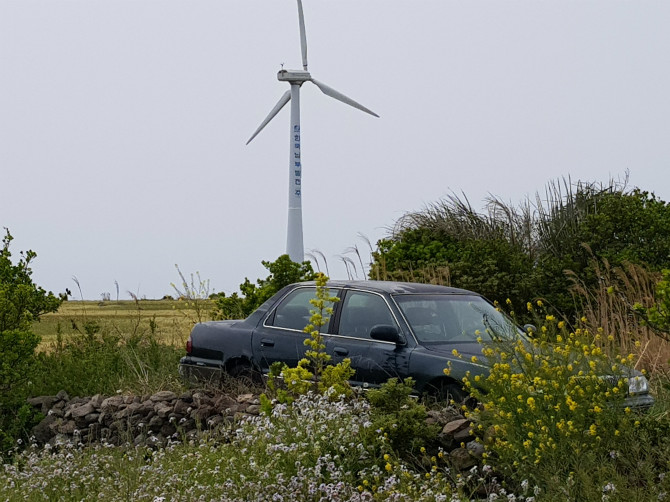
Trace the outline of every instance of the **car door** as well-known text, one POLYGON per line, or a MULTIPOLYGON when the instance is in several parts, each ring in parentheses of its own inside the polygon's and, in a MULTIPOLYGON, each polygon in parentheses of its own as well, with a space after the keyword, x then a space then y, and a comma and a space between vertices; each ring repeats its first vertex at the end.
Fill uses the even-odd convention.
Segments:
POLYGON ((339 313, 336 333, 328 336, 327 351, 335 365, 348 357, 351 361, 351 366, 356 372, 351 382, 365 386, 382 384, 392 377, 403 378, 407 376, 409 360, 407 348, 393 343, 370 339, 370 330, 377 325, 390 325, 400 329, 397 321, 384 297, 379 294, 364 291, 348 290, 343 298, 339 313))
MULTIPOLYGON (((254 331, 252 337, 252 349, 255 360, 263 372, 267 372, 271 364, 277 361, 283 362, 291 367, 295 367, 301 359, 305 357, 306 347, 303 341, 310 336, 303 329, 310 323, 311 311, 315 309, 310 303, 311 299, 315 298, 316 291, 315 287, 300 287, 293 290, 280 300, 261 324, 254 331)), ((324 333, 329 330, 330 321, 320 329, 324 333)))

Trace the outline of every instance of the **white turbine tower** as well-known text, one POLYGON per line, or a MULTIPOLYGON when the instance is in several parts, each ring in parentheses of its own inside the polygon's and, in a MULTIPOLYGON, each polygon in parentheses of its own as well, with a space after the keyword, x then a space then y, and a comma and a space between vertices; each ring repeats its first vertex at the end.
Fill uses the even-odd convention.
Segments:
POLYGON ((325 84, 312 78, 308 71, 306 35, 303 10, 301 0, 297 0, 298 6, 299 23, 303 70, 282 70, 278 72, 277 79, 290 84, 290 90, 285 92, 278 102, 247 142, 247 146, 289 101, 291 101, 290 147, 289 160, 289 191, 287 242, 287 253, 293 262, 302 262, 304 258, 301 199, 302 195, 302 169, 300 131, 300 87, 304 82, 313 82, 324 94, 376 117, 380 117, 367 108, 325 84))

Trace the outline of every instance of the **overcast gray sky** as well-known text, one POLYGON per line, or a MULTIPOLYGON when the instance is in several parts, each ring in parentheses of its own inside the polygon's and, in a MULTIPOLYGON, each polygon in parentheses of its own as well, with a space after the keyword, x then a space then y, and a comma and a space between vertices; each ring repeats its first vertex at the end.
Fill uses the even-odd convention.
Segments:
MULTIPOLYGON (((12 251, 35 249, 34 280, 54 293, 75 288, 72 276, 79 278, 86 299, 119 289, 152 298, 171 293, 170 283, 177 280, 174 263, 187 273, 198 270, 216 291, 233 292, 246 275, 252 280, 268 275, 260 260, 273 260, 285 251, 289 106, 247 147, 245 142, 289 85, 276 80, 279 67, 301 68, 296 0, 0 0, 0 226, 9 227, 15 239, 12 251)), ((302 88, 303 213, 306 250, 318 249, 327 256, 332 277, 346 277, 339 255, 353 244, 366 249, 359 232, 374 242, 405 212, 416 210, 453 192, 464 193, 478 210, 489 193, 516 204, 558 178, 604 182, 630 174, 629 183, 670 199, 670 1, 477 0, 304 0, 311 75, 378 112, 379 120, 324 96, 312 84, 302 88)))

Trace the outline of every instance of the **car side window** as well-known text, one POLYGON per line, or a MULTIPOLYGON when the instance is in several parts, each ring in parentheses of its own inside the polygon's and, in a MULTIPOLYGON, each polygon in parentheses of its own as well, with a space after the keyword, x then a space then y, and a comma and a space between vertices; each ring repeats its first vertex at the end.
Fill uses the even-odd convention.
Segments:
MULTIPOLYGON (((316 288, 300 288, 293 291, 285 298, 281 302, 276 308, 273 315, 266 321, 266 325, 282 328, 302 331, 310 322, 311 315, 310 311, 316 308, 310 304, 310 300, 315 298, 316 292, 316 288)), ((327 332, 328 324, 321 329, 322 332, 327 332)))
POLYGON ((378 295, 370 293, 353 291, 349 291, 343 303, 340 319, 338 331, 340 335, 349 336, 360 338, 370 338, 369 333, 373 326, 381 324, 398 327, 388 306, 382 297, 378 295))

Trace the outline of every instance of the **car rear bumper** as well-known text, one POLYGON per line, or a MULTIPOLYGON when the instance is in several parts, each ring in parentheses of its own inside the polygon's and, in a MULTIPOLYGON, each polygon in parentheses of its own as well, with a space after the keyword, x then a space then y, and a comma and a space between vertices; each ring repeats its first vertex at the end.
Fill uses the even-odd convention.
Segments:
POLYGON ((179 366, 179 372, 182 377, 188 380, 209 381, 220 381, 222 376, 222 370, 221 366, 208 364, 205 362, 189 356, 185 356, 180 359, 179 366))

